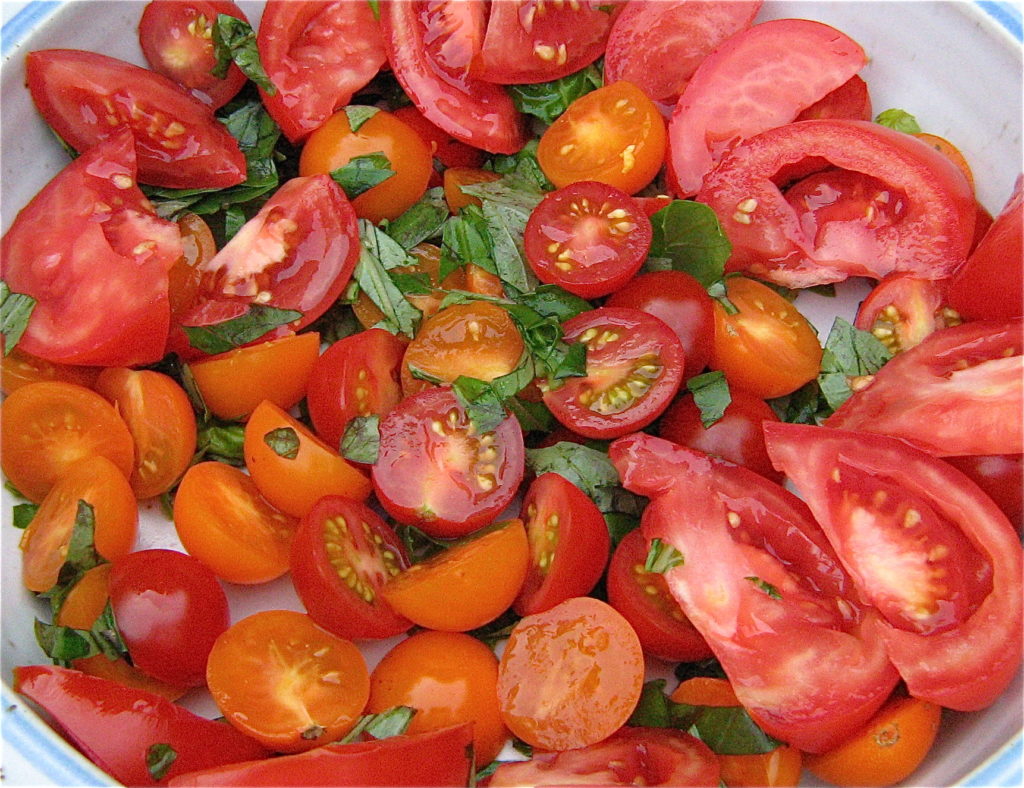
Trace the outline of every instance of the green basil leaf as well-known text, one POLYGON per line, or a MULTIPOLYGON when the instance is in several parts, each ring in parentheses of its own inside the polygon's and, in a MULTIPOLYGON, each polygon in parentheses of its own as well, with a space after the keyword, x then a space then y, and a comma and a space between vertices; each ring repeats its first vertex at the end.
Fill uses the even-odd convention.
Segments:
POLYGON ((874 374, 892 358, 892 353, 870 332, 857 329, 847 321, 837 317, 834 322, 824 346, 820 373, 818 379, 822 394, 829 406, 835 410, 853 394, 851 382, 874 374))
POLYGON ((163 779, 177 758, 177 753, 171 745, 166 743, 154 743, 147 748, 146 755, 146 761, 147 769, 150 775, 155 781, 159 781, 163 779))
POLYGON ((526 450, 526 464, 538 476, 548 472, 557 473, 573 483, 591 498, 602 512, 622 511, 625 506, 633 507, 626 501, 634 501, 639 497, 627 492, 621 486, 618 473, 605 451, 574 443, 562 441, 548 447, 526 450))
POLYGON ((688 389, 693 395, 694 401, 700 412, 701 423, 705 429, 709 428, 723 417, 726 410, 732 400, 729 387, 723 372, 717 370, 695 376, 689 379, 686 384, 688 389))
POLYGON ((554 190, 554 185, 547 177, 540 166, 536 153, 538 145, 538 139, 531 139, 518 153, 495 155, 489 164, 494 172, 511 177, 514 182, 521 183, 524 188, 534 188, 545 192, 554 190))
POLYGON ((768 400, 769 404, 780 419, 785 422, 815 425, 820 425, 833 412, 824 399, 820 385, 815 379, 788 395, 768 400))
POLYGON ((230 240, 244 225, 247 220, 244 210, 238 206, 234 205, 228 207, 225 211, 224 231, 225 239, 230 240))
POLYGON ((405 547, 411 563, 420 563, 448 548, 451 543, 430 536, 420 529, 410 525, 400 524, 395 527, 396 532, 405 547))
POLYGON ((208 326, 183 326, 190 345, 210 355, 226 352, 258 339, 274 329, 300 319, 303 313, 293 310, 287 310, 253 303, 245 315, 208 326))
POLYGON ((405 212, 385 226, 385 232, 405 249, 409 250, 424 241, 440 238, 444 226, 451 214, 445 200, 442 187, 434 187, 427 190, 423 196, 405 212))
POLYGON ((360 220, 360 241, 367 248, 386 270, 392 271, 414 265, 416 261, 403 246, 384 231, 365 220, 360 220))
POLYGON ((512 397, 504 402, 510 413, 516 417, 524 434, 531 432, 549 432, 557 426, 557 422, 547 407, 541 402, 533 402, 516 397, 512 397))
POLYGON ((498 272, 494 259, 493 246, 481 208, 473 204, 463 208, 458 216, 454 216, 446 222, 442 231, 440 263, 438 277, 441 282, 456 269, 468 263, 472 263, 497 276, 498 272))
POLYGON ((782 596, 777 587, 770 583, 756 576, 748 576, 744 578, 753 584, 757 588, 771 598, 775 600, 782 600, 782 596))
POLYGON ((644 683, 637 706, 626 724, 632 726, 689 729, 698 716, 698 708, 673 702, 665 693, 666 679, 655 679, 644 683))
POLYGON ((296 459, 300 446, 300 440, 294 428, 290 427, 281 427, 272 430, 264 434, 263 439, 264 443, 276 453, 277 455, 286 459, 296 459))
POLYGON ((88 570, 107 562, 96 550, 94 538, 95 530, 95 515, 93 507, 84 500, 79 500, 64 562, 59 570, 57 581, 53 587, 39 595, 49 600, 52 612, 56 615, 70 590, 88 570))
POLYGON ((639 516, 622 512, 613 511, 603 513, 604 518, 609 531, 613 548, 617 546, 627 534, 638 528, 640 523, 639 516))
POLYGON ((551 124, 577 99, 603 85, 602 70, 595 64, 591 64, 583 69, 556 80, 542 83, 509 86, 508 90, 517 109, 521 112, 538 118, 546 124, 551 124))
POLYGON ((11 522, 14 527, 22 530, 28 527, 28 526, 38 510, 39 505, 31 503, 15 504, 12 509, 12 517, 11 522))
POLYGON ((683 554, 673 546, 665 543, 659 537, 652 540, 644 566, 645 572, 663 574, 675 567, 685 565, 685 560, 683 554))
POLYGON ((94 656, 101 653, 89 631, 51 624, 36 619, 34 623, 34 632, 36 640, 44 654, 56 664, 67 667, 74 660, 94 656))
POLYGON ((731 244, 721 229, 714 211, 705 204, 689 200, 675 200, 655 213, 651 218, 653 233, 648 262, 644 264, 647 270, 678 270, 690 274, 706 287, 723 277, 725 263, 731 254, 731 244))
POLYGON ((737 755, 760 754, 771 752, 784 744, 764 732, 752 719, 742 706, 737 707, 697 707, 700 711, 692 726, 697 736, 717 754, 728 755, 737 755))
POLYGON ((0 332, 4 340, 4 355, 8 354, 17 344, 26 328, 32 313, 37 303, 36 299, 28 295, 11 291, 6 282, 0 281, 0 332))
POLYGON ((197 447, 194 462, 204 459, 218 461, 237 466, 244 466, 244 425, 237 423, 231 423, 214 420, 209 420, 200 424, 197 431, 197 447))
POLYGON ((460 376, 453 382, 452 387, 464 409, 467 416, 479 433, 486 433, 493 432, 505 419, 507 415, 502 399, 492 387, 485 381, 465 376, 460 376))
POLYGON ((380 111, 377 107, 370 105, 348 105, 343 110, 348 118, 350 129, 353 133, 358 131, 364 123, 374 116, 380 111))
POLYGON ((229 64, 233 61, 245 75, 269 95, 276 95, 277 89, 266 73, 260 60, 255 31, 247 22, 226 14, 218 14, 212 30, 212 36, 217 64, 211 73, 218 78, 224 78, 227 74, 229 64))
MULTIPOLYGON (((414 337, 423 314, 408 301, 389 275, 388 267, 378 255, 389 258, 389 250, 397 244, 367 220, 359 220, 361 244, 360 255, 353 275, 360 288, 380 310, 384 316, 380 326, 392 333, 414 337)), ((407 258, 402 250, 403 259, 407 258)))
POLYGON ((382 739, 403 734, 408 728, 409 724, 416 712, 414 708, 406 706, 396 706, 382 712, 363 715, 356 723, 354 727, 340 740, 341 744, 353 743, 360 740, 361 735, 365 733, 376 739, 382 739))
POLYGON ((375 20, 380 20, 380 15, 379 0, 366 0, 369 4, 373 14, 375 20))
POLYGON ((428 274, 420 272, 408 273, 400 272, 396 270, 389 271, 392 280, 398 289, 405 295, 430 295, 435 289, 428 274))
POLYGON ((281 134, 280 128, 266 110, 261 101, 253 99, 237 105, 228 105, 227 114, 220 120, 237 141, 241 150, 248 160, 268 159, 272 157, 281 134))
POLYGON ((562 323, 584 312, 591 310, 593 306, 587 301, 553 284, 538 285, 532 292, 524 292, 515 297, 516 302, 532 309, 545 318, 552 318, 562 323))
POLYGON ((119 658, 130 659, 128 648, 124 641, 117 625, 113 609, 112 602, 108 600, 103 610, 94 622, 90 629, 90 633, 100 652, 104 654, 109 660, 115 660, 119 658))
POLYGON ((395 175, 395 171, 391 167, 390 160, 381 151, 354 157, 340 168, 333 170, 330 174, 333 180, 343 189, 350 200, 355 198, 395 175))
POLYGON ((345 459, 355 462, 371 465, 377 461, 379 450, 379 416, 374 415, 363 417, 355 417, 348 423, 340 441, 339 452, 345 459))
POLYGON ((921 132, 922 130, 915 117, 902 109, 892 108, 881 112, 875 117, 875 122, 879 124, 895 130, 910 134, 916 134, 921 132))

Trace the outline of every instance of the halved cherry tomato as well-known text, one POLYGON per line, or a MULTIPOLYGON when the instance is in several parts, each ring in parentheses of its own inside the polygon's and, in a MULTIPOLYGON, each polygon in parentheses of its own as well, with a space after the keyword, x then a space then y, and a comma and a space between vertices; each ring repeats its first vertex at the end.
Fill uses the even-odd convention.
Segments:
POLYGON ((645 260, 651 244, 652 230, 650 221, 636 201, 618 188, 594 181, 572 183, 546 195, 531 214, 524 231, 524 250, 530 266, 541 281, 558 285, 582 298, 595 298, 607 295, 625 284, 635 275, 645 260))
POLYGON ((303 140, 338 109, 348 104, 353 94, 364 86, 376 75, 386 58, 379 25, 371 8, 364 3, 297 3, 290 0, 269 0, 263 10, 257 37, 260 61, 276 89, 273 95, 261 90, 262 99, 270 114, 293 143, 303 140))
POLYGON ((353 131, 348 114, 343 110, 332 115, 310 135, 303 147, 299 163, 300 175, 329 174, 357 157, 377 153, 383 154, 388 160, 388 168, 395 174, 353 198, 352 203, 357 215, 376 223, 384 219, 393 220, 414 204, 424 193, 433 168, 429 149, 417 132, 394 115, 385 111, 378 111, 353 131))
POLYGON ((513 606, 518 615, 527 615, 548 609, 568 598, 588 594, 603 574, 610 550, 610 537, 603 515, 594 502, 574 484, 556 473, 544 473, 532 482, 524 497, 521 512, 528 534, 531 559, 525 580, 513 606))
POLYGON ((132 658, 133 664, 148 675, 168 683, 184 687, 203 686, 205 679, 207 657, 214 642, 229 625, 229 612, 226 594, 213 574, 195 557, 174 550, 148 549, 133 552, 113 562, 108 587, 114 614, 119 630, 132 658))
POLYGON ((918 767, 932 747, 940 726, 942 708, 937 704, 911 697, 900 696, 890 700, 872 719, 862 731, 835 749, 806 758, 805 765, 813 774, 837 786, 890 786, 907 779, 918 767))
POLYGON ((433 158, 445 168, 456 167, 480 168, 486 160, 486 154, 481 150, 456 139, 425 118, 415 105, 408 105, 394 110, 394 115, 414 129, 427 144, 433 158))
POLYGON ((635 309, 605 307, 583 313, 563 325, 565 340, 572 342, 581 342, 587 345, 587 376, 567 378, 559 388, 550 387, 544 394, 544 401, 561 424, 579 434, 590 438, 611 438, 639 429, 654 421, 670 403, 681 382, 684 359, 681 343, 673 331, 653 315, 635 309))
POLYGON ((973 173, 967 161, 959 149, 946 139, 934 134, 922 132, 913 135, 926 143, 948 158, 960 169, 972 190, 974 190, 974 182, 973 173))
POLYGON ((524 617, 514 627, 500 660, 498 686, 499 704, 504 721, 514 735, 535 747, 547 750, 565 750, 589 745, 605 739, 623 725, 634 709, 640 695, 644 676, 643 653, 636 635, 626 620, 609 605, 591 597, 575 597, 543 612, 524 617))
POLYGON ((120 132, 126 126, 131 129, 138 156, 138 177, 141 182, 169 188, 226 188, 246 180, 246 161, 235 138, 216 120, 211 109, 189 95, 183 88, 159 73, 101 54, 69 48, 31 51, 26 58, 27 83, 36 106, 59 137, 81 153, 120 132))
POLYGON ((858 308, 854 324, 856 328, 870 332, 894 354, 915 346, 934 331, 961 323, 960 317, 946 302, 946 282, 919 278, 909 274, 893 273, 881 279, 858 308))
POLYGON ((283 752, 301 752, 339 739, 355 725, 369 698, 369 673, 363 656, 355 645, 322 629, 306 614, 289 610, 264 610, 237 621, 215 641, 207 663, 206 680, 214 701, 230 724, 272 750, 283 752))
POLYGON ((189 466, 196 449, 196 418, 186 391, 172 378, 154 370, 134 370, 123 367, 110 367, 102 371, 96 382, 96 390, 115 406, 132 434, 135 451, 135 463, 129 480, 136 496, 141 499, 151 498, 169 490, 189 466))
POLYGON ((371 673, 367 713, 379 713, 398 706, 414 708, 415 713, 406 731, 410 734, 423 733, 467 722, 473 723, 475 758, 480 765, 488 764, 498 756, 509 735, 499 713, 496 692, 498 659, 488 646, 476 638, 457 632, 421 631, 400 642, 387 652, 371 673))
POLYGON ((229 421, 244 419, 265 399, 284 409, 289 409, 302 399, 319 354, 320 336, 316 331, 299 334, 291 334, 264 342, 239 348, 189 363, 189 368, 204 403, 216 416, 229 421))
POLYGON ((228 0, 151 0, 146 6, 139 22, 139 38, 144 56, 152 69, 188 89, 195 98, 214 109, 223 106, 237 94, 246 82, 246 77, 235 63, 231 63, 224 78, 215 77, 212 73, 217 63, 215 55, 212 30, 219 14, 224 14, 248 22, 246 15, 235 3, 228 0))
POLYGON ((233 583, 263 583, 280 576, 288 569, 291 540, 297 525, 296 520, 271 506, 263 497, 253 480, 237 468, 219 462, 207 461, 192 466, 183 477, 174 498, 174 522, 179 538, 187 551, 201 561, 220 578, 233 583))
POLYGON ((405 347, 396 336, 383 329, 371 328, 335 342, 317 359, 310 374, 306 394, 309 415, 318 435, 330 446, 338 448, 346 427, 352 418, 373 415, 383 416, 400 401, 402 394, 398 378, 405 347))
POLYGON ((170 309, 170 325, 166 349, 167 353, 174 352, 184 357, 190 357, 195 354, 180 324, 181 316, 198 300, 200 289, 200 269, 217 253, 216 242, 209 226, 203 218, 190 212, 177 220, 181 240, 182 254, 168 270, 168 298, 170 309))
POLYGON ((697 706, 728 707, 733 707, 741 705, 728 679, 712 677, 699 676, 682 681, 671 694, 670 698, 673 702, 697 706))
POLYGON ((492 182, 500 179, 500 175, 492 171, 477 168, 463 167, 448 167, 443 173, 443 183, 446 202, 452 214, 458 214, 461 208, 470 205, 481 205, 480 198, 464 193, 460 187, 483 182, 492 182))
POLYGON ((422 562, 414 565, 390 579, 380 592, 392 608, 420 626, 441 631, 464 632, 487 624, 509 608, 521 588, 529 561, 529 548, 525 529, 521 520, 513 519, 476 533, 422 562))
POLYGON ((351 639, 380 639, 400 634, 412 626, 411 622, 394 611, 380 594, 387 580, 409 566, 409 560, 404 547, 392 528, 364 504, 339 496, 322 497, 304 517, 297 528, 292 545, 290 562, 292 582, 299 597, 312 619, 321 626, 339 636, 351 639))
POLYGON ((372 471, 373 487, 381 504, 390 515, 401 522, 415 525, 435 537, 463 536, 492 521, 510 503, 523 476, 525 458, 522 431, 517 419, 509 414, 493 431, 479 433, 453 392, 448 387, 435 387, 406 398, 380 421, 380 453, 372 471))
POLYGON ((815 329, 795 306, 766 285, 745 277, 728 277, 726 281, 727 299, 739 311, 731 315, 721 303, 714 304, 715 320, 714 344, 709 366, 724 373, 730 384, 762 399, 769 399, 790 393, 817 376, 820 368, 822 349, 815 329))
POLYGON ((844 119, 870 121, 873 117, 872 104, 867 84, 860 76, 854 75, 844 83, 831 91, 813 104, 807 107, 796 116, 795 121, 815 119, 844 119))
POLYGON ((130 431, 113 406, 93 390, 61 381, 42 381, 23 386, 9 395, 0 407, 0 464, 6 477, 22 495, 38 503, 78 460, 99 455, 109 459, 127 479, 134 469, 134 445, 130 431))
POLYGON ((92 506, 95 550, 106 560, 113 561, 123 557, 133 548, 138 530, 138 506, 125 475, 102 454, 83 458, 65 468, 55 484, 46 495, 21 538, 23 583, 28 589, 37 592, 47 591, 58 582, 60 570, 66 558, 81 501, 92 506))
POLYGON ((730 788, 795 788, 801 781, 804 757, 799 749, 790 746, 782 745, 767 753, 734 755, 718 755, 722 783, 730 788))
POLYGON ((265 401, 254 410, 246 424, 243 449, 246 467, 260 492, 272 505, 296 518, 304 516, 320 498, 327 494, 343 495, 355 500, 364 500, 371 491, 370 481, 365 475, 319 438, 306 426, 273 403, 265 401))
POLYGON ((674 662, 699 660, 712 656, 710 647, 689 621, 670 591, 661 573, 644 571, 649 547, 641 532, 637 529, 626 534, 615 549, 609 564, 607 578, 608 601, 633 627, 645 652, 660 659, 674 662))
POLYGON ((575 100, 568 108, 542 135, 537 150, 538 161, 546 176, 559 188, 578 181, 598 181, 615 187, 629 194, 634 194, 650 183, 662 167, 666 149, 666 133, 664 120, 653 102, 632 83, 621 81, 595 90, 575 100))
POLYGON ((92 388, 102 368, 89 366, 59 364, 26 353, 16 347, 0 358, 0 387, 4 394, 8 394, 20 387, 29 383, 51 380, 62 381, 92 388))

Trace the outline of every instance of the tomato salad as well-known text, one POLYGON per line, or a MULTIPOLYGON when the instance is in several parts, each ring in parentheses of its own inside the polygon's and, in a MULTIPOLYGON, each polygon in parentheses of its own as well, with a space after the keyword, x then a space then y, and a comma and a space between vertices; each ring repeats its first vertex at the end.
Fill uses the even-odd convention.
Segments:
POLYGON ((14 668, 14 686, 111 778, 129 785, 798 785, 805 772, 835 785, 892 785, 908 777, 930 752, 945 710, 976 712, 997 701, 1021 670, 1023 407, 1021 180, 994 216, 977 200, 971 167, 952 142, 924 130, 907 110, 873 106, 865 48, 840 30, 815 20, 767 17, 761 2, 485 0, 270 1, 254 15, 226 0, 154 0, 139 8, 137 31, 146 66, 76 49, 32 50, 24 61, 30 99, 70 155, 65 166, 17 215, 2 237, 2 470, 15 503, 24 589, 34 594, 39 661, 14 668), (855 316, 837 317, 823 341, 802 311, 807 295, 871 287, 855 316))

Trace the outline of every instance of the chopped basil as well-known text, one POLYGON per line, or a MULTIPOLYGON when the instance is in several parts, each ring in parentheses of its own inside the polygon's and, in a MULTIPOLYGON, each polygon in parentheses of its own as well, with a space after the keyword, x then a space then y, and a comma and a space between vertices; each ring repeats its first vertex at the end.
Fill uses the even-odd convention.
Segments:
POLYGON ((348 423, 340 441, 339 451, 344 458, 351 461, 371 465, 377 461, 379 450, 379 416, 374 415, 364 417, 360 416, 354 418, 348 423))
POLYGON ((414 264, 415 260, 402 245, 385 232, 366 220, 361 220, 359 226, 361 243, 370 251, 386 270, 391 271, 397 268, 404 268, 414 264))
POLYGON ((554 186, 544 173, 538 161, 536 153, 538 145, 538 139, 531 139, 521 150, 514 154, 494 156, 490 164, 494 172, 512 177, 526 187, 535 188, 545 192, 553 190, 554 186))
POLYGON ((441 282, 451 273, 467 263, 473 263, 495 275, 499 275, 494 260, 493 246, 481 208, 474 205, 463 207, 458 216, 452 217, 445 223, 441 238, 440 266, 438 277, 441 282))
POLYGON ((818 380, 814 379, 805 384, 800 388, 788 395, 767 401, 781 420, 790 423, 819 425, 833 412, 824 399, 818 380))
POLYGON ((331 177, 345 192, 348 199, 353 199, 395 175, 395 170, 391 169, 391 162, 383 152, 375 152, 354 157, 341 167, 330 172, 331 177))
POLYGON ((528 433, 534 431, 549 432, 558 424, 550 411, 542 402, 534 402, 516 397, 506 400, 505 404, 508 409, 517 419, 523 432, 528 433))
POLYGON ((689 200, 674 200, 651 217, 653 236, 648 258, 645 264, 645 270, 678 270, 690 274, 706 287, 722 278, 725 264, 731 253, 731 244, 723 232, 714 211, 705 204, 689 200))
POLYGON ((224 235, 226 240, 230 240, 244 225, 247 220, 247 216, 241 206, 233 205, 225 209, 224 224, 224 235))
POLYGON ((756 576, 748 576, 743 579, 745 579, 753 584, 757 588, 771 598, 775 600, 781 600, 782 597, 776 586, 756 576))
POLYGON ((379 0, 367 0, 368 3, 376 20, 380 20, 380 15, 379 0))
POLYGON ((385 226, 385 232, 407 251, 423 241, 440 238, 444 225, 450 217, 450 212, 441 187, 435 187, 430 189, 409 209, 385 226))
POLYGON ((738 314, 740 310, 734 305, 728 297, 728 293, 726 281, 726 276, 713 282, 706 287, 709 296, 715 300, 720 304, 727 315, 734 315, 738 314))
POLYGON ((269 95, 275 95, 277 89, 266 73, 261 62, 256 41, 256 33, 247 22, 227 14, 219 14, 212 28, 212 38, 214 46, 214 53, 217 63, 211 72, 215 77, 223 79, 227 74, 231 62, 235 63, 245 76, 254 82, 269 95))
POLYGON ((605 451, 580 444, 562 441, 548 447, 526 450, 526 464, 538 476, 548 472, 557 473, 573 483, 591 498, 603 513, 615 512, 638 513, 643 509, 642 499, 622 488, 618 473, 605 451))
POLYGON ((208 326, 183 326, 190 345, 210 355, 226 352, 258 339, 274 329, 300 319, 303 313, 293 310, 289 310, 257 304, 251 304, 247 314, 208 326))
POLYGON ((4 355, 8 354, 17 344, 26 328, 37 301, 29 295, 11 291, 7 283, 0 280, 0 332, 3 336, 4 342, 4 355))
POLYGON ((177 753, 171 745, 166 743, 154 743, 147 748, 146 755, 146 765, 150 775, 154 781, 160 781, 166 776, 169 770, 177 758, 177 753))
POLYGON ((263 439, 264 443, 274 451, 277 455, 286 459, 296 459, 300 446, 300 440, 294 428, 290 427, 281 427, 272 430, 264 434, 263 439))
POLYGON ((573 294, 554 284, 545 284, 539 286, 531 292, 525 292, 516 296, 514 300, 518 303, 528 307, 546 318, 552 318, 562 323, 580 314, 593 308, 589 302, 573 294))
POLYGON ((493 431, 508 417, 507 403, 534 379, 534 363, 528 351, 524 352, 517 365, 512 371, 489 382, 466 376, 459 376, 452 384, 453 390, 466 412, 467 416, 481 433, 493 431))
POLYGON ((521 112, 539 118, 544 124, 551 124, 577 99, 603 85, 602 69, 596 64, 591 64, 581 70, 556 80, 540 83, 510 86, 508 90, 517 109, 521 112))
POLYGON ((200 424, 197 431, 197 448, 193 463, 203 459, 223 462, 231 465, 244 466, 244 425, 240 423, 224 422, 213 419, 209 419, 200 424))
POLYGON ((353 275, 360 288, 380 310, 385 315, 379 326, 392 333, 414 337, 423 313, 407 301, 403 293, 393 280, 388 269, 396 265, 396 247, 401 255, 401 265, 407 265, 409 261, 405 251, 392 239, 367 220, 359 220, 361 245, 360 256, 353 275))
POLYGON ((682 553, 673 546, 665 543, 659 538, 653 538, 644 565, 645 572, 663 574, 675 567, 684 565, 685 561, 682 553))
POLYGON ((879 124, 905 133, 914 134, 920 133, 922 130, 915 117, 902 109, 892 108, 881 112, 875 117, 875 122, 879 124))
POLYGON ((640 697, 636 707, 626 723, 630 726, 688 729, 696 718, 693 707, 671 701, 664 692, 666 684, 666 679, 655 679, 644 683, 640 697))
POLYGON ((99 649, 108 659, 113 660, 120 658, 129 658, 129 652, 117 625, 113 609, 112 602, 108 600, 102 612, 93 623, 90 632, 99 649))
POLYGON ((401 540, 412 564, 420 563, 439 553, 450 546, 450 542, 430 536, 420 529, 412 525, 398 524, 395 528, 395 532, 401 540))
POLYGON ((639 518, 636 514, 632 514, 623 512, 605 512, 603 515, 607 525, 611 539, 613 548, 619 544, 626 535, 636 529, 639 525, 639 518))
POLYGON ((377 107, 370 105, 355 105, 345 106, 344 111, 348 119, 351 132, 357 132, 362 126, 366 122, 380 111, 377 107))
POLYGON ((34 625, 35 638, 43 653, 56 664, 68 668, 73 660, 94 656, 100 653, 99 649, 88 631, 58 625, 48 624, 36 618, 34 625))
POLYGON ((692 377, 686 383, 687 388, 692 394, 695 402, 700 412, 701 423, 706 430, 722 418, 732 400, 728 384, 723 372, 716 370, 692 377))
POLYGON ((845 320, 837 317, 834 322, 824 346, 820 372, 818 382, 825 400, 832 409, 836 409, 853 394, 852 384, 857 379, 873 375, 892 358, 892 353, 870 332, 858 329, 845 320))
POLYGON ((368 734, 375 739, 382 739, 403 734, 408 728, 409 724, 416 712, 414 708, 406 706, 396 706, 379 713, 363 715, 356 723, 354 727, 339 741, 343 744, 359 741, 360 736, 364 733, 368 734))
POLYGON ((59 570, 57 581, 53 587, 39 595, 49 599, 53 613, 57 613, 71 589, 87 571, 105 562, 96 550, 94 541, 95 525, 95 516, 93 507, 87 501, 79 500, 64 562, 59 570))
POLYGON ((39 508, 39 505, 31 503, 15 504, 12 509, 12 518, 11 522, 14 527, 22 530, 28 527, 39 508))

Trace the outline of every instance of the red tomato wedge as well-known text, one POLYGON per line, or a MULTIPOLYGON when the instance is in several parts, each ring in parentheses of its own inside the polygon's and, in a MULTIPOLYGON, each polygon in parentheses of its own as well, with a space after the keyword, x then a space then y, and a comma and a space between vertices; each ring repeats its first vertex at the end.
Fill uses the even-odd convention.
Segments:
POLYGON ((1024 429, 1022 423, 1024 404, 1024 328, 1020 319, 1007 322, 983 322, 969 323, 934 332, 918 345, 897 355, 876 373, 868 385, 850 397, 825 422, 828 427, 869 432, 901 438, 937 456, 1020 454, 1024 449, 1024 429))
POLYGON ((27 82, 32 98, 45 120, 63 140, 81 153, 115 134, 125 124, 132 130, 138 155, 139 180, 152 185, 171 188, 225 188, 245 181, 247 169, 245 159, 234 137, 214 117, 212 111, 167 77, 109 56, 79 50, 55 49, 30 52, 26 59, 27 82))
POLYGON ((780 126, 750 138, 726 154, 704 182, 697 199, 713 208, 734 248, 726 270, 741 271, 793 288, 840 281, 854 275, 878 279, 892 272, 906 272, 922 278, 939 279, 949 275, 966 257, 972 241, 976 214, 974 196, 961 171, 948 158, 915 137, 874 123, 848 120, 812 120, 780 126), (803 175, 818 179, 823 198, 808 193, 800 206, 792 204, 783 186, 803 175))
POLYGON ((805 505, 792 494, 751 471, 639 432, 612 443, 610 456, 628 489, 651 498, 640 525, 647 540, 659 539, 675 560, 663 576, 689 619, 703 635, 729 677, 738 698, 765 731, 805 751, 818 752, 836 745, 861 727, 888 697, 898 678, 872 625, 878 614, 861 606, 851 583, 805 505))
POLYGON ((164 784, 153 777, 147 768, 147 752, 153 745, 169 745, 177 755, 167 772, 168 777, 234 762, 266 757, 267 751, 253 740, 228 725, 200 717, 159 695, 65 668, 48 665, 14 668, 14 689, 43 708, 78 747, 103 770, 125 785, 148 786, 164 784))
POLYGON ((469 0, 465 2, 425 2, 421 0, 385 0, 381 5, 381 24, 389 62, 400 84, 426 119, 456 139, 492 153, 515 153, 526 143, 525 126, 510 97, 502 87, 473 77, 467 71, 483 22, 483 0, 469 0))
POLYGON ((257 44, 261 61, 267 74, 276 87, 276 93, 260 92, 267 110, 292 142, 301 141, 324 122, 336 110, 348 104, 353 94, 372 79, 386 60, 379 24, 369 3, 357 2, 295 2, 291 0, 267 0, 259 26, 257 44))
POLYGON ((859 76, 855 75, 813 104, 804 109, 795 119, 796 121, 818 119, 844 119, 869 121, 873 119, 872 104, 867 83, 859 76))
POLYGON ((18 346, 26 353, 58 363, 124 366, 155 362, 163 356, 169 326, 168 271, 183 252, 177 225, 158 218, 136 184, 135 148, 130 134, 124 129, 73 161, 52 179, 18 215, 0 244, 2 278, 12 292, 29 295, 37 301, 18 346))
POLYGON ((761 23, 733 35, 701 62, 669 118, 668 182, 680 198, 696 194, 701 188, 703 178, 730 147, 763 131, 792 122, 798 113, 853 77, 867 61, 863 48, 843 33, 822 23, 798 19, 783 19, 761 23))
POLYGON ((773 460, 797 486, 865 598, 876 605, 886 618, 872 623, 913 696, 964 712, 986 708, 1008 686, 1021 665, 1022 589, 1022 552, 1018 534, 998 507, 969 479, 951 466, 893 437, 782 423, 765 425, 766 440, 773 460))

